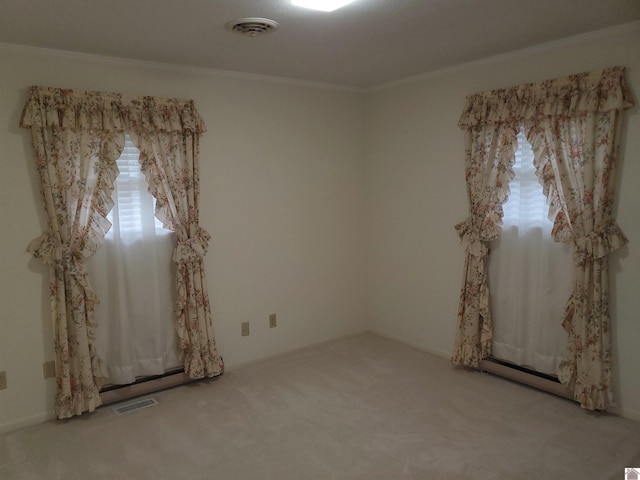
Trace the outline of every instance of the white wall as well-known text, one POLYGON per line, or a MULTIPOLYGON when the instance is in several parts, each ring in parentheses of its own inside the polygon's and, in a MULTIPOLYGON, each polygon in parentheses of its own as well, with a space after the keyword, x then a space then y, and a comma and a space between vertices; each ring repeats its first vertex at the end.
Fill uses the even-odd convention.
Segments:
MULTIPOLYGON (((627 79, 636 96, 640 94, 640 23, 626 27, 581 37, 499 57, 376 89, 367 99, 367 121, 367 314, 372 330, 444 356, 449 357, 453 343, 464 256, 453 226, 468 216, 464 175, 463 136, 457 124, 467 94, 617 65, 627 66, 627 79)), ((621 141, 622 153, 619 165, 618 220, 631 242, 611 257, 613 340, 615 379, 614 396, 625 415, 640 420, 640 333, 638 289, 640 282, 640 195, 640 117, 638 106, 626 112, 626 132, 621 141)))
POLYGON ((41 234, 44 224, 29 133, 18 126, 27 87, 33 84, 167 97, 193 98, 209 129, 201 139, 201 225, 213 235, 206 261, 218 347, 229 367, 320 341, 364 331, 364 208, 363 93, 242 77, 225 76, 202 70, 188 70, 33 50, 0 45, 0 167, 0 246, 0 370, 7 371, 9 388, 0 392, 0 431, 43 420, 51 413, 55 381, 43 379, 42 363, 53 358, 45 268, 23 251, 30 240, 41 234), (240 322, 251 321, 251 336, 240 337, 240 322), (268 329, 268 314, 278 313, 278 328, 268 329))
MULTIPOLYGON (((201 141, 201 224, 214 235, 206 260, 218 347, 229 367, 317 342, 370 329, 447 357, 451 352, 464 255, 452 226, 467 217, 462 138, 457 122, 466 94, 616 65, 628 66, 627 78, 636 95, 640 92, 640 32, 637 24, 631 29, 566 41, 387 86, 365 93, 254 78, 225 76, 202 70, 188 70, 0 45, 0 246, 0 370, 7 370, 9 388, 0 392, 0 431, 43 420, 50 415, 55 386, 53 380, 43 380, 41 363, 52 358, 51 331, 48 309, 46 269, 23 252, 28 242, 41 233, 44 222, 28 133, 17 126, 28 86, 33 84, 194 99, 209 129, 201 141), (240 322, 251 320, 252 335, 240 337, 240 322), (267 316, 277 312, 279 327, 270 331, 267 316)), ((620 166, 618 218, 631 243, 612 256, 612 308, 616 380, 615 394, 626 415, 640 420, 640 326, 637 317, 640 276, 640 161, 640 117, 637 107, 628 112, 620 166)))

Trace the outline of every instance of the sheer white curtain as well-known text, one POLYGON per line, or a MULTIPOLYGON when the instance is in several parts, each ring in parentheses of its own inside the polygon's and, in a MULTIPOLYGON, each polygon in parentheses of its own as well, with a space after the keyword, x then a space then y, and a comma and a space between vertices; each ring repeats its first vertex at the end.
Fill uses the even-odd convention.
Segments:
POLYGON ((509 199, 503 206, 503 232, 500 238, 492 242, 489 263, 489 277, 491 285, 491 307, 494 329, 492 353, 494 357, 556 376, 558 366, 565 352, 568 335, 562 327, 562 314, 571 293, 573 269, 571 245, 556 242, 551 238, 552 223, 548 218, 549 207, 535 172, 532 150, 522 131, 518 136, 518 146, 514 167, 515 178, 509 183, 510 191, 509 199))
MULTIPOLYGON (((492 354, 492 330, 489 292, 498 290, 487 282, 486 254, 487 242, 498 239, 505 190, 510 184, 504 177, 511 177, 510 165, 514 150, 491 148, 485 132, 496 132, 507 148, 515 145, 515 127, 524 125, 535 154, 535 164, 543 185, 543 191, 554 213, 552 235, 556 241, 571 242, 574 264, 560 269, 554 260, 545 267, 539 258, 531 257, 518 270, 528 273, 540 270, 551 278, 570 267, 574 271, 571 292, 560 316, 561 323, 568 336, 567 349, 556 371, 561 383, 571 389, 583 408, 605 411, 611 402, 611 322, 609 309, 608 256, 628 241, 615 219, 615 167, 617 152, 616 138, 622 111, 633 106, 633 99, 625 80, 625 68, 613 67, 601 70, 469 95, 458 125, 465 131, 465 169, 471 217, 455 226, 464 244, 466 259, 452 363, 456 365, 478 366, 479 360, 492 354), (505 163, 504 154, 510 155, 505 163)), ((516 276, 510 273, 491 273, 491 283, 499 280, 514 284, 516 276)), ((530 304, 546 306, 551 302, 547 296, 534 297, 530 304)), ((518 314, 506 312, 506 321, 513 322, 518 314)), ((558 286, 552 286, 544 293, 553 294, 560 291, 558 286)), ((522 289, 532 296, 529 284, 522 289)), ((517 362, 531 363, 526 359, 517 362)), ((517 258, 528 258, 521 254, 517 258)))
POLYGON ((161 374, 170 369, 179 366, 174 307, 175 300, 174 287, 175 266, 172 256, 175 245, 175 234, 162 228, 162 224, 154 217, 154 198, 147 192, 147 183, 138 163, 139 152, 127 136, 124 152, 117 161, 119 171, 113 195, 115 205, 108 217, 113 225, 105 237, 105 244, 90 260, 88 264, 94 289, 101 301, 96 310, 98 325, 96 336, 96 347, 107 368, 110 384, 130 384, 138 377, 161 374))

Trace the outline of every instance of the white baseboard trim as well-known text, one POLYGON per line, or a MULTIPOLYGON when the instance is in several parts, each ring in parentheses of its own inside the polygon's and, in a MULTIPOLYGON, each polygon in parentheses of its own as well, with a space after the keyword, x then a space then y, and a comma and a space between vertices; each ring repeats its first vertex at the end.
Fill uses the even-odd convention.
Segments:
POLYGON ((624 408, 620 408, 618 409, 619 413, 614 411, 614 413, 624 418, 632 420, 638 422, 640 422, 640 412, 638 411, 624 408))
POLYGON ((428 347, 422 344, 406 340, 406 339, 383 333, 374 329, 367 331, 370 333, 385 339, 393 341, 432 355, 449 360, 451 357, 451 352, 447 351, 439 350, 428 347))
MULTIPOLYGON (((119 402, 134 397, 148 394, 158 390, 169 388, 191 382, 187 375, 182 373, 150 381, 148 384, 143 383, 108 392, 101 393, 101 399, 103 406, 119 402)), ((311 348, 351 337, 363 335, 370 332, 367 330, 362 330, 357 332, 328 338, 317 342, 314 342, 248 361, 225 367, 225 371, 232 371, 245 366, 286 356, 311 348)), ((47 422, 55 419, 55 413, 52 411, 47 413, 42 413, 8 422, 0 425, 0 434, 6 433, 47 422)))
POLYGON ((310 348, 318 347, 326 344, 345 339, 360 336, 372 332, 368 330, 362 330, 357 332, 333 337, 323 340, 284 350, 280 352, 264 356, 254 359, 234 364, 230 366, 225 366, 225 372, 229 372, 257 363, 276 359, 288 356, 310 348))
POLYGON ((554 381, 536 376, 495 362, 484 360, 480 366, 479 369, 500 377, 506 378, 515 382, 525 385, 574 401, 573 392, 563 385, 554 381))
POLYGON ((186 384, 195 381, 181 371, 176 373, 169 373, 168 375, 145 381, 140 383, 136 383, 101 392, 100 397, 103 406, 127 400, 177 386, 186 384))
MULTIPOLYGON (((336 341, 362 335, 369 333, 377 336, 415 349, 444 359, 450 359, 451 353, 444 351, 430 348, 422 344, 409 341, 400 337, 389 335, 373 329, 369 329, 354 333, 335 337, 293 348, 271 355, 233 365, 232 367, 227 367, 225 371, 232 371, 254 363, 275 359, 287 356, 304 350, 336 341)), ((2 434, 54 420, 56 415, 52 412, 39 414, 9 422, 0 425, 0 434, 2 434)), ((640 423, 640 412, 635 410, 622 408, 617 405, 613 405, 609 412, 611 413, 640 423)), ((106 404, 119 400, 111 398, 108 398, 106 404)), ((172 385, 164 385, 164 388, 170 388, 172 385)))
POLYGON ((2 434, 44 423, 55 419, 55 414, 52 412, 48 413, 42 413, 35 415, 27 417, 21 418, 17 420, 2 424, 0 424, 0 434, 2 434))
MULTIPOLYGON (((372 329, 369 333, 416 349, 442 358, 449 359, 451 358, 451 352, 447 352, 427 347, 419 343, 409 341, 403 338, 391 335, 372 329)), ((638 422, 640 422, 640 412, 635 410, 625 408, 613 403, 608 410, 608 413, 638 422)), ((563 387, 559 385, 557 388, 558 392, 553 389, 549 392, 572 400, 572 395, 567 395, 563 387)), ((531 385, 542 390, 546 390, 546 388, 535 385, 531 385)), ((507 374, 505 377, 509 378, 507 374)))

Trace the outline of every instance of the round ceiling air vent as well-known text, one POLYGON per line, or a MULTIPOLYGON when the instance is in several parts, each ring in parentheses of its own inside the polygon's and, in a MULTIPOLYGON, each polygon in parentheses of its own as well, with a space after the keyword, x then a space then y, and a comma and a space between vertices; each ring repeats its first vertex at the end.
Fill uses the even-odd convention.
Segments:
POLYGON ((253 18, 243 18, 226 23, 225 28, 230 31, 251 37, 256 37, 256 36, 272 32, 278 29, 279 25, 278 23, 272 20, 263 18, 253 18))

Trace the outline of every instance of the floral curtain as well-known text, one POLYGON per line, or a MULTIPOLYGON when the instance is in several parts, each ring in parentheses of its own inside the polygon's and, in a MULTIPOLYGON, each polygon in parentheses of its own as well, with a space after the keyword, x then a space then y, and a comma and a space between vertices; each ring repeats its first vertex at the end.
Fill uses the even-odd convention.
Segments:
POLYGON ((459 306, 456 336, 456 346, 452 359, 453 363, 477 367, 491 351, 492 327, 489 303, 489 291, 487 270, 488 242, 499 237, 502 214, 502 206, 508 197, 509 189, 509 181, 513 176, 513 165, 515 156, 517 131, 507 124, 497 123, 489 125, 480 125, 465 131, 465 170, 470 216, 455 227, 462 241, 465 251, 465 265, 459 306))
MULTIPOLYGON (((95 349, 95 310, 98 300, 92 289, 83 260, 94 254, 103 243, 110 224, 106 217, 113 205, 111 194, 118 171, 116 161, 124 145, 124 131, 150 134, 154 132, 168 132, 177 137, 180 132, 197 144, 198 134, 204 131, 204 125, 192 101, 146 97, 128 97, 117 94, 79 91, 36 86, 30 87, 20 126, 30 129, 43 200, 48 220, 47 231, 30 243, 27 250, 50 266, 50 299, 53 325, 57 388, 55 410, 58 418, 66 418, 93 410, 100 405, 99 389, 104 380, 104 369, 95 349)), ((208 344, 211 357, 217 358, 212 328, 208 328, 203 334, 211 337, 208 344)), ((168 178, 167 182, 182 184, 191 182, 197 185, 197 179, 168 178)), ((198 298, 209 309, 205 287, 198 298)), ((189 175, 189 171, 177 169, 176 173, 189 175)), ((203 374, 208 375, 216 369, 210 369, 203 374)))
POLYGON ((30 243, 27 251, 50 266, 49 288, 54 335, 54 343, 57 389, 55 408, 57 418, 66 418, 93 410, 100 405, 99 389, 106 378, 95 348, 95 308, 98 301, 91 287, 83 260, 93 255, 101 245, 111 223, 105 218, 113 203, 111 197, 114 181, 118 173, 116 160, 124 143, 124 136, 100 125, 101 120, 90 114, 92 109, 99 109, 100 101, 93 97, 86 100, 88 109, 77 115, 74 107, 85 100, 68 91, 37 88, 31 88, 21 122, 22 127, 30 128, 40 182, 40 188, 48 220, 47 231, 30 243))
MULTIPOLYGON (((459 124, 466 132, 493 125, 508 125, 518 128, 523 125, 534 152, 536 170, 550 205, 550 217, 554 222, 553 236, 556 240, 570 242, 574 247, 575 272, 573 290, 565 311, 562 323, 569 336, 566 356, 559 368, 558 375, 562 383, 573 389, 575 398, 587 409, 606 409, 611 401, 610 342, 610 324, 608 308, 608 255, 626 243, 626 238, 612 216, 615 180, 616 133, 621 111, 632 106, 631 95, 625 83, 624 67, 613 68, 473 95, 468 98, 459 124)), ((478 356, 486 356, 489 352, 481 347, 482 330, 470 328, 461 329, 460 325, 453 356, 453 364, 476 365, 478 356), (472 353, 468 353, 468 345, 477 345, 472 353)), ((477 292, 468 289, 464 284, 463 295, 478 296, 477 292)), ((484 159, 476 157, 475 162, 481 165, 484 159)), ((458 325, 465 319, 459 316, 458 325)))
POLYGON ((223 362, 217 351, 214 337, 211 312, 203 260, 211 237, 199 224, 199 180, 198 165, 200 128, 179 131, 133 131, 132 136, 140 151, 140 161, 149 186, 149 191, 156 199, 156 217, 161 220, 166 228, 176 232, 178 242, 173 256, 177 266, 176 278, 177 296, 175 311, 176 317, 176 329, 180 340, 179 349, 186 373, 192 378, 212 377, 221 373, 223 369, 223 362))

